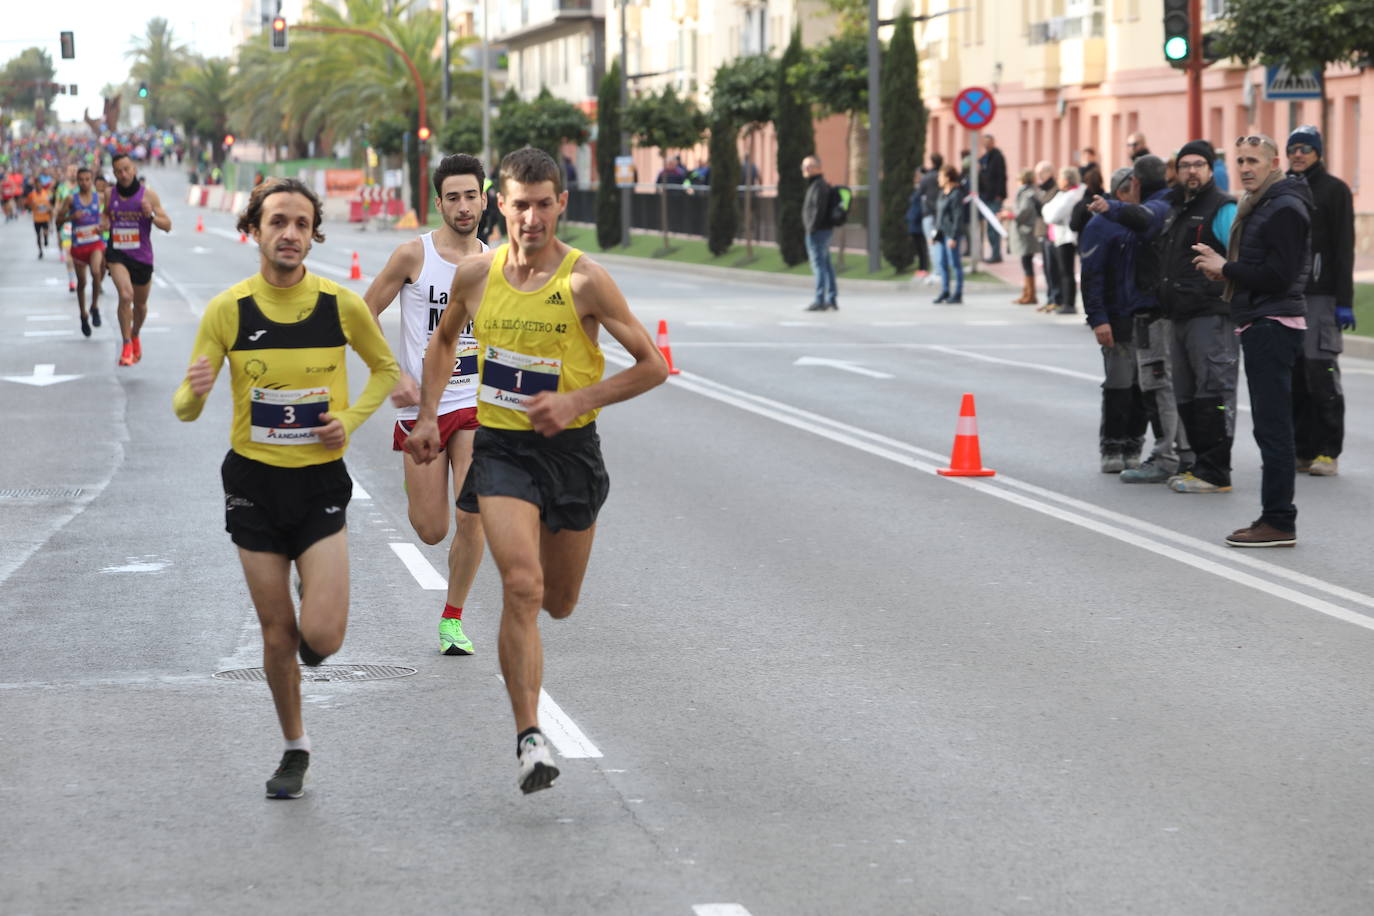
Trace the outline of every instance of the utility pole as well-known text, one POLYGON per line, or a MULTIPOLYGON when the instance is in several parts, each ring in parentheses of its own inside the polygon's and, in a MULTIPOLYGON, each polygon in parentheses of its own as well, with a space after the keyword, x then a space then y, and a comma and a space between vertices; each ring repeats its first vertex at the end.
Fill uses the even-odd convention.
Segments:
POLYGON ((449 1, 443 0, 443 66, 442 91, 443 115, 439 121, 446 124, 451 88, 451 80, 450 73, 451 67, 449 1))
POLYGON ((868 34, 867 38, 869 133, 867 224, 868 269, 870 274, 876 274, 880 270, 879 205, 881 161, 880 88, 880 49, 878 37, 879 22, 877 0, 868 0, 868 34))
POLYGON ((1202 72, 1207 66, 1203 52, 1202 9, 1202 0, 1189 0, 1189 57, 1187 65, 1188 137, 1194 139, 1203 137, 1202 98, 1202 72))
MULTIPOLYGON (((628 99, 628 45, 626 19, 626 10, 629 0, 620 0, 619 24, 620 28, 620 76, 619 95, 621 134, 619 140, 620 156, 631 156, 629 137, 624 126, 624 117, 628 99)), ((630 247, 631 198, 634 188, 620 188, 622 234, 621 245, 626 248, 630 247)), ((609 138, 601 138, 600 142, 608 142, 609 138)))
POLYGON ((490 175, 492 168, 491 161, 490 122, 490 52, 488 34, 488 7, 487 0, 483 0, 482 6, 482 156, 484 167, 490 175))

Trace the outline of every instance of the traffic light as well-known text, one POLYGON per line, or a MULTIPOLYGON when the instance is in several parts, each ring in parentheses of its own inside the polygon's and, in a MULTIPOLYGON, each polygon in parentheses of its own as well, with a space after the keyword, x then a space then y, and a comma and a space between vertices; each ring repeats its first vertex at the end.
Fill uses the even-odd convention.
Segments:
POLYGON ((288 50, 288 32, 287 23, 284 17, 278 16, 271 21, 271 33, 270 45, 272 50, 284 52, 288 50))
POLYGON ((1208 63, 1212 63, 1222 59, 1226 56, 1220 47, 1221 43, 1218 34, 1213 32, 1204 34, 1202 44, 1202 56, 1204 61, 1208 63))
POLYGON ((1185 66, 1191 56, 1191 19, 1189 13, 1189 0, 1163 0, 1163 10, 1164 42, 1163 46, 1164 56, 1171 66, 1180 67, 1185 66))
POLYGON ((146 82, 142 82, 139 86, 138 93, 138 99, 146 99, 149 95, 149 91, 146 82))
POLYGON ((74 33, 71 31, 61 31, 60 35, 61 59, 75 59, 74 46, 74 33))
POLYGON ((417 135, 419 140, 423 142, 428 140, 431 135, 430 129, 426 126, 423 125, 418 128, 417 135))
POLYGON ((232 134, 226 134, 224 138, 224 146, 227 148, 232 147, 235 142, 236 137, 232 134))

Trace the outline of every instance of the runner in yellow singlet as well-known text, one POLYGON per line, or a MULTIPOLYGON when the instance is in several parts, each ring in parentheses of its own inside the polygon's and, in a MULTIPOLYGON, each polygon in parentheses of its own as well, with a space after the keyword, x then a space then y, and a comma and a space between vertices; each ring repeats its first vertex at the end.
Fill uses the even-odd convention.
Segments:
POLYGON ((518 784, 525 794, 549 787, 559 773, 538 723, 537 709, 544 665, 538 618, 541 607, 556 619, 569 617, 576 603, 592 546, 596 517, 609 489, 594 420, 601 407, 637 396, 666 380, 668 368, 647 330, 634 315, 606 270, 556 238, 557 221, 567 205, 562 168, 545 152, 527 147, 507 155, 500 165, 498 205, 508 224, 509 242, 494 251, 464 259, 457 266, 448 304, 426 350, 419 416, 404 446, 419 463, 434 461, 440 447, 436 408, 450 376, 460 331, 471 321, 479 349, 478 430, 474 439, 472 463, 457 504, 466 511, 478 511, 504 589, 498 651, 517 729, 518 784), (635 360, 633 366, 603 379, 604 360, 596 339, 603 326, 635 360))

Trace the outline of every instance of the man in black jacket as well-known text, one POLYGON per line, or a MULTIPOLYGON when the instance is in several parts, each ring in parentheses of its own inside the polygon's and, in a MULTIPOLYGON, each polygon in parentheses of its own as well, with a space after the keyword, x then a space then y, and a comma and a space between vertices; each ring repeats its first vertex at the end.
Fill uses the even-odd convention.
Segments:
MULTIPOLYGON (((983 152, 979 159, 979 197, 995 215, 1001 211, 1007 195, 1007 168, 1003 153, 995 146, 995 139, 992 134, 984 133, 982 137, 983 152)), ((986 233, 991 253, 987 260, 988 264, 1001 262, 1000 235, 994 228, 988 227, 986 233)))
POLYGON ((824 179, 820 159, 814 155, 803 159, 802 172, 808 183, 803 203, 802 215, 807 253, 815 279, 815 292, 812 303, 805 308, 809 311, 837 310, 837 284, 829 249, 829 245, 833 230, 830 217, 831 201, 831 188, 824 179))
POLYGON ((1318 128, 1304 125, 1291 133, 1287 142, 1289 174, 1305 178, 1315 204, 1311 227, 1311 275, 1305 291, 1307 311, 1303 350, 1294 368, 1293 389, 1297 470, 1315 476, 1336 476, 1343 443, 1344 403, 1338 358, 1343 349, 1342 330, 1355 330, 1353 307, 1354 219, 1351 190, 1345 182, 1327 172, 1323 160, 1323 140, 1318 128))
POLYGON ((1240 332, 1251 405, 1255 439, 1262 455, 1262 515, 1249 526, 1232 532, 1225 542, 1234 547, 1291 547, 1296 543, 1295 452, 1291 393, 1293 365, 1302 349, 1306 324, 1304 294, 1310 273, 1310 230, 1312 199, 1307 183, 1300 177, 1286 177, 1281 169, 1277 144, 1272 138, 1259 134, 1238 139, 1235 164, 1245 194, 1238 207, 1225 258, 1206 244, 1194 244, 1196 266, 1211 280, 1225 282, 1224 298, 1230 303, 1233 319, 1240 332))

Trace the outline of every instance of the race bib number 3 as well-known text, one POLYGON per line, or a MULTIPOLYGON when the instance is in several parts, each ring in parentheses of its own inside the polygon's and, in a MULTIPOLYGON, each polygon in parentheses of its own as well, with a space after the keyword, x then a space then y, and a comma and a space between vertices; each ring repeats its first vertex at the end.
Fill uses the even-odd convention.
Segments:
POLYGON ((524 411, 529 398, 543 391, 557 392, 561 373, 561 360, 533 356, 489 346, 484 359, 478 400, 498 406, 524 411))
POLYGON ((138 227, 114 226, 111 235, 113 247, 120 250, 138 249, 140 245, 140 237, 138 227))
POLYGON ((459 339, 452 373, 448 383, 449 389, 469 388, 477 382, 479 348, 474 338, 464 336, 459 339))
POLYGON ((250 408, 251 440, 257 443, 280 445, 316 444, 318 440, 316 428, 323 425, 322 415, 329 411, 329 388, 282 390, 254 387, 250 393, 250 408))

